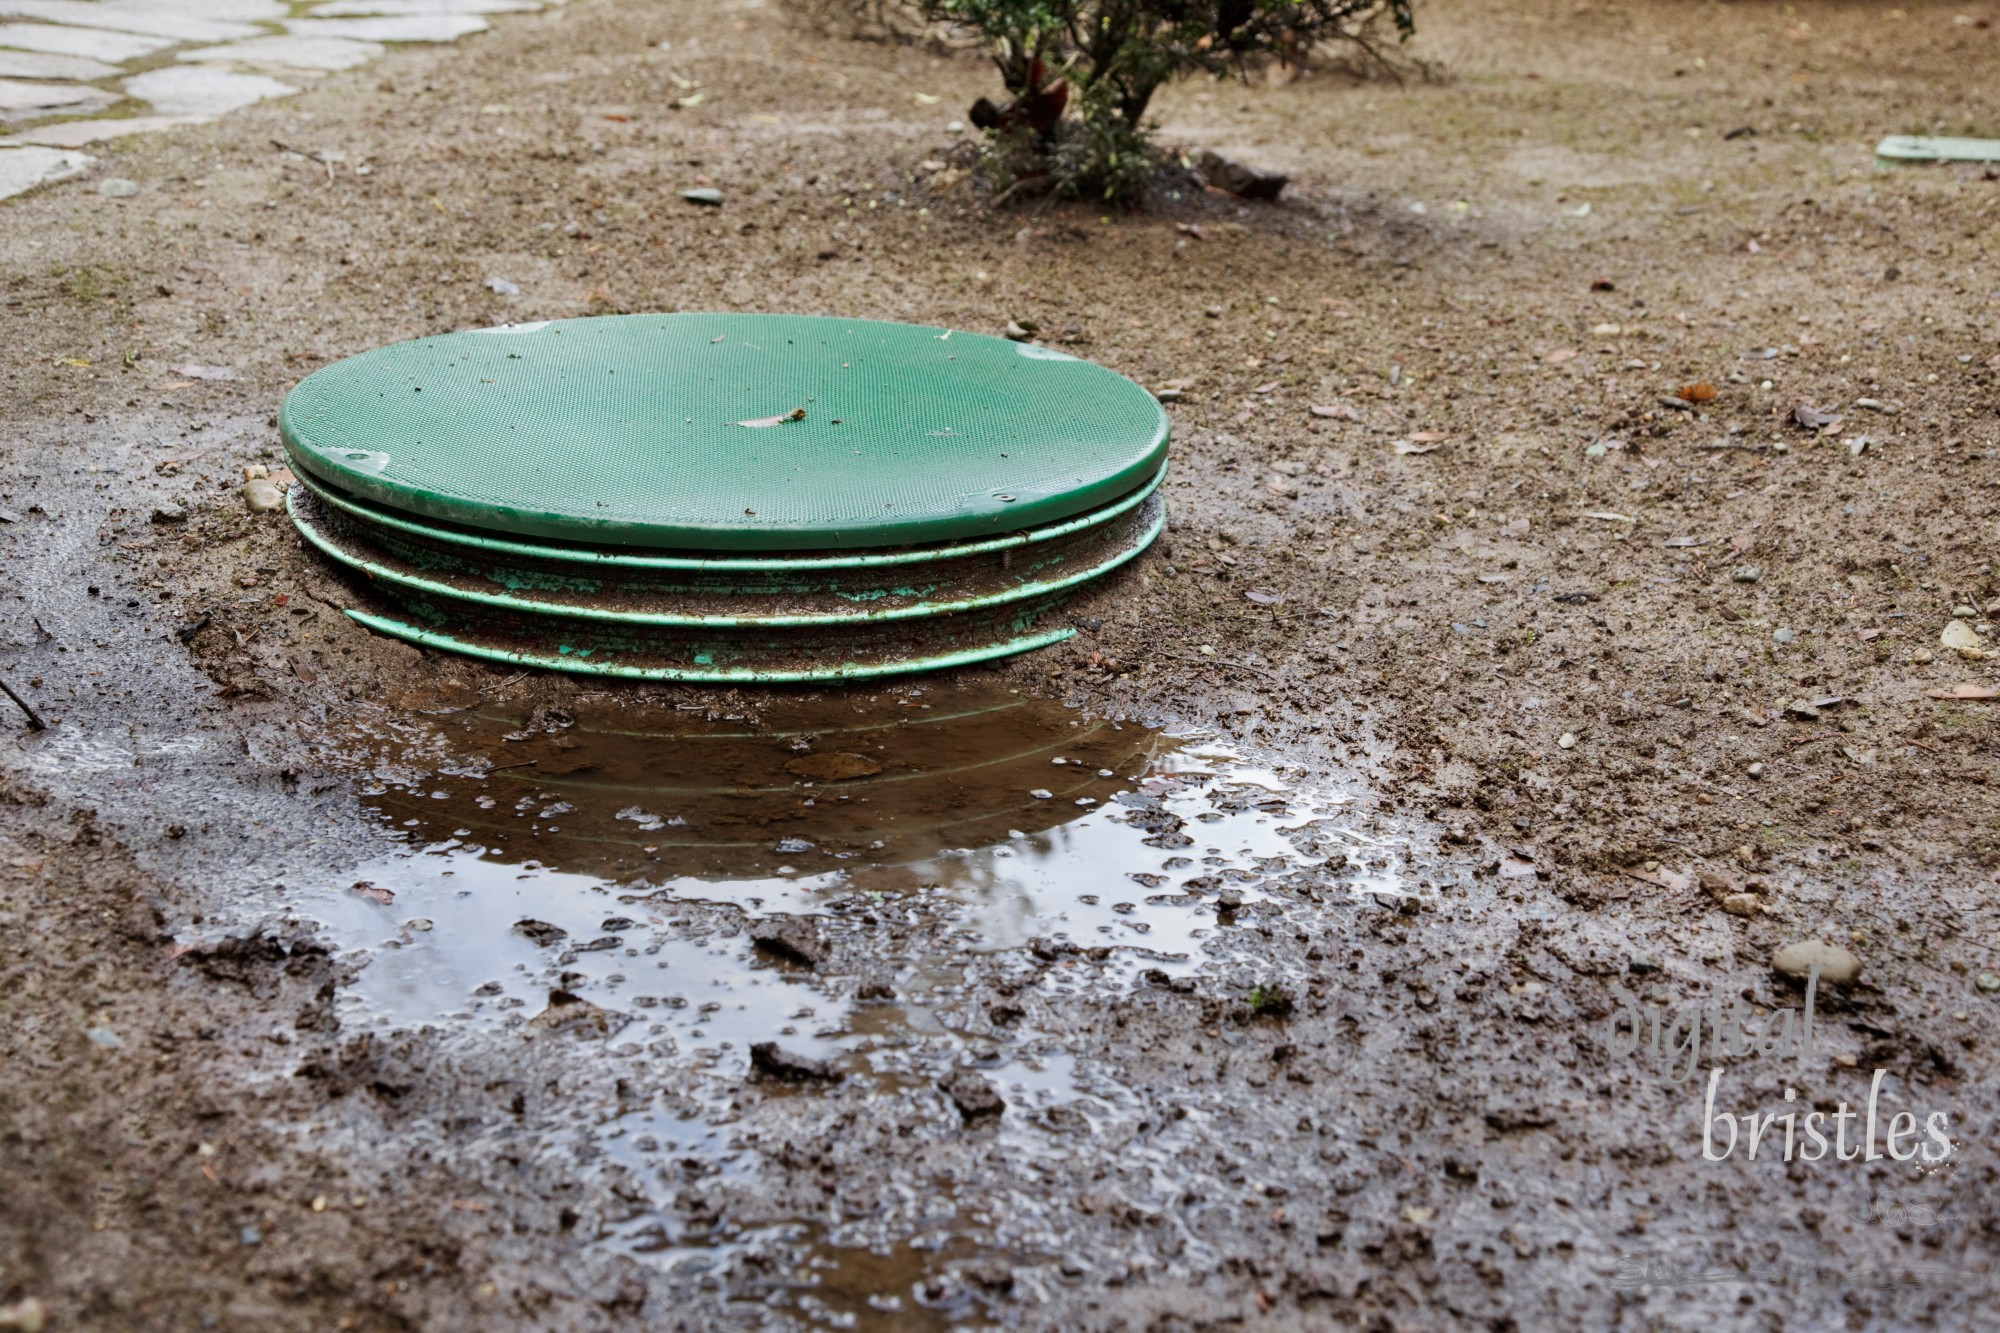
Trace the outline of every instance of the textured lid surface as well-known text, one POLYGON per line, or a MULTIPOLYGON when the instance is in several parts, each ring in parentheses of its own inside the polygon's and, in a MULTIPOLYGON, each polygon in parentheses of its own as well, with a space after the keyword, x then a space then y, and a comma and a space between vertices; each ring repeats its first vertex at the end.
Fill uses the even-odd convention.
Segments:
POLYGON ((281 414, 282 435, 295 462, 339 487, 398 509, 492 530, 609 544, 728 550, 790 550, 918 544, 1009 531, 1082 513, 1149 480, 1165 458, 1167 416, 1149 392, 1109 370, 1043 347, 937 328, 832 318, 752 314, 670 314, 550 321, 445 335, 382 347, 320 369, 287 395, 281 414))

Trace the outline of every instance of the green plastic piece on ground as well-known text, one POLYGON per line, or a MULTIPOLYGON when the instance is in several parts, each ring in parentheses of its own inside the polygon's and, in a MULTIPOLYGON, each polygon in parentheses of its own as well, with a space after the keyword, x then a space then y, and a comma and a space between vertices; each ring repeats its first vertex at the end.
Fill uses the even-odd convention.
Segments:
POLYGON ((1150 393, 1118 374, 1052 349, 940 328, 818 317, 726 313, 623 316, 504 326, 389 345, 322 368, 287 395, 279 423, 294 466, 346 493, 409 514, 491 532, 603 545, 701 551, 836 551, 962 541, 1053 523, 1114 501, 1154 477, 1165 459, 1169 422, 1150 393))
POLYGON ((1878 161, 1897 165, 1914 163, 1945 162, 2000 163, 2000 139, 1986 139, 1928 136, 1889 136, 1881 141, 1876 150, 1878 161))

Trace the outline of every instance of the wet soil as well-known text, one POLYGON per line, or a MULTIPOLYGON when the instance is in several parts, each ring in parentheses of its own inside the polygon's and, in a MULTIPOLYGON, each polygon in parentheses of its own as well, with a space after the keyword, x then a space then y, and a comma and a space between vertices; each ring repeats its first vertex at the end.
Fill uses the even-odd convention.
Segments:
POLYGON ((1435 4, 1419 16, 1439 80, 1187 86, 1165 99, 1162 138, 1293 172, 1283 203, 1249 208, 1169 182, 1145 212, 987 207, 952 121, 990 79, 980 61, 816 36, 775 8, 578 2, 442 51, 410 51, 213 126, 119 144, 109 169, 143 185, 131 200, 58 187, 5 205, 2 674, 50 724, 7 734, 1 823, 0 1311, 65 1327, 1975 1328, 1995 1289, 1995 1064, 1998 704, 1935 697, 2000 675, 1939 635, 1996 619, 2000 186, 1975 167, 1877 173, 1869 148, 1885 132, 1992 132, 1996 17, 1976 6, 1435 4), (1075 607, 1076 640, 1007 664, 861 693, 623 688, 454 660, 373 638, 338 614, 363 594, 235 497, 243 464, 276 465, 275 403, 313 365, 387 340, 500 320, 681 307, 830 311, 996 331, 1012 317, 1155 388, 1180 384, 1164 543, 1075 607), (1771 958, 1801 938, 1850 949, 1862 980, 1817 990, 1817 1049, 1728 1060, 1716 1110, 1861 1107, 1949 1118, 1944 1162, 1703 1160, 1703 1083, 1606 1035, 1622 1005, 1802 1007, 1771 958), (271 141, 340 151, 369 174, 288 159, 271 141), (173 375, 183 363, 232 366, 233 382, 173 375), (683 205, 681 188, 722 188, 720 211, 683 205))

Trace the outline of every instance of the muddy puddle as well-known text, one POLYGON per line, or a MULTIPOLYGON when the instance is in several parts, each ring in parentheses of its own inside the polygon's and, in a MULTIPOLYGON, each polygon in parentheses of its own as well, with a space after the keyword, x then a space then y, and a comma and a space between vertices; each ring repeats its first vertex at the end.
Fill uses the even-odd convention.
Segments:
MULTIPOLYGON (((561 1034, 664 1055, 691 1080, 636 1111, 625 1107, 580 1131, 585 1154, 640 1181, 637 1200, 607 1221, 602 1244, 691 1278, 714 1273, 831 1326, 911 1328, 977 1313, 979 1283, 947 1279, 998 1246, 1018 1264, 1035 1246, 937 1202, 866 1234, 814 1219, 738 1226, 725 1216, 688 1218, 659 1200, 687 1178, 724 1190, 781 1169, 744 1129, 740 1095, 748 1079, 797 1096, 751 1049, 775 1041, 784 1059, 883 1103, 938 1098, 939 1070, 971 1069, 1006 1102, 995 1145, 1021 1164, 1051 1153, 1049 1128, 1134 1123, 1158 1112, 1051 1032, 969 1001, 970 979, 1038 961, 1052 971, 1041 991, 1058 998, 1191 982, 1230 965, 1239 922, 1297 923, 1409 891, 1407 852, 1367 802, 1302 773, 1265 769, 1205 734, 1172 735, 1015 694, 917 687, 771 700, 740 714, 587 702, 523 715, 480 699, 422 696, 367 711, 340 742, 387 843, 312 906, 361 967, 341 1000, 346 1027, 439 1028, 533 1041, 561 1034)), ((1167 1172, 1175 1135, 1162 1132, 1149 1145, 1167 1172)))

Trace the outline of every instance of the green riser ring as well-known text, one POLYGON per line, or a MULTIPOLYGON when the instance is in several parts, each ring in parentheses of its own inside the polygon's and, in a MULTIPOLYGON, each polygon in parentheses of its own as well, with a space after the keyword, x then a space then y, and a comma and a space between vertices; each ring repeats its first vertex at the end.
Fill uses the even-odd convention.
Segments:
POLYGON ((850 662, 827 667, 771 669, 632 665, 608 660, 596 661, 575 656, 507 649, 465 641, 445 633, 424 629, 351 608, 345 614, 370 629, 414 644, 505 664, 581 674, 647 680, 723 684, 834 683, 942 670, 1002 658, 1063 642, 1077 632, 1067 627, 1028 634, 994 643, 921 658, 905 658, 870 664, 850 662))
MULTIPOLYGON (((1063 591, 1107 574, 1149 546, 1164 526, 1164 501, 1149 489, 1136 506, 1121 505, 1111 523, 1093 523, 1036 545, 893 570, 898 579, 934 579, 930 585, 774 587, 772 574, 757 574, 747 587, 714 579, 691 587, 654 581, 685 574, 607 567, 601 579, 583 579, 518 564, 496 568, 469 566, 457 548, 407 538, 396 529, 368 528, 314 493, 311 513, 296 493, 287 497, 288 512, 306 540, 327 556, 371 578, 424 595, 455 598, 489 607, 494 614, 566 615, 582 619, 724 628, 773 625, 813 626, 954 615, 1063 591), (767 608, 748 614, 718 613, 714 608, 760 603, 767 608)), ((833 571, 867 577, 890 570, 833 571)))

